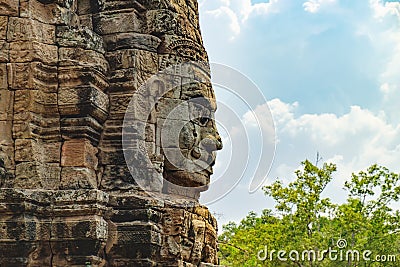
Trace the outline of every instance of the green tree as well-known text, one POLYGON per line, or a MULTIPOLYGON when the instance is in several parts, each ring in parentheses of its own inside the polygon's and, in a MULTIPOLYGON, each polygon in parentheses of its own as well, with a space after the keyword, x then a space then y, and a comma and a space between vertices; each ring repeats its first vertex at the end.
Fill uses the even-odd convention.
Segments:
MULTIPOLYGON (((267 196, 271 196, 277 203, 276 208, 282 215, 282 223, 284 223, 284 231, 286 239, 281 247, 288 251, 294 250, 301 251, 307 250, 318 251, 322 251, 326 249, 328 245, 322 230, 326 222, 322 214, 331 212, 334 207, 328 198, 322 198, 322 194, 326 187, 332 179, 332 173, 336 171, 336 166, 333 164, 324 164, 321 169, 314 165, 308 160, 302 162, 303 170, 295 170, 296 180, 283 187, 282 181, 278 181, 269 186, 263 187, 267 196)), ((308 266, 322 266, 317 263, 315 258, 311 257, 308 260, 308 266)), ((302 267, 306 262, 302 260, 292 262, 302 267)))
POLYGON ((351 179, 345 183, 344 188, 349 194, 346 203, 339 205, 332 204, 330 199, 322 197, 324 191, 332 179, 332 175, 336 170, 336 166, 332 164, 325 164, 320 168, 305 160, 302 164, 302 169, 295 172, 297 178, 286 186, 279 180, 264 188, 265 194, 275 200, 276 205, 274 210, 264 210, 260 216, 252 212, 238 224, 230 223, 224 226, 224 231, 219 238, 221 263, 228 266, 266 266, 281 267, 285 266, 316 267, 387 266, 391 267, 398 266, 400 246, 400 212, 393 209, 393 204, 398 203, 400 196, 400 178, 398 174, 391 172, 386 168, 374 165, 366 170, 352 175, 351 179), (288 252, 295 250, 300 253, 304 251, 312 251, 317 252, 316 256, 328 255, 322 251, 337 250, 344 253, 357 250, 361 253, 368 250, 372 251, 371 260, 367 261, 362 258, 345 257, 341 260, 332 261, 327 257, 322 259, 295 257, 290 257, 286 254, 287 261, 278 260, 276 251, 272 259, 266 254, 266 260, 261 260, 257 257, 259 251, 264 252, 267 248, 269 253, 274 249, 288 252), (376 261, 375 255, 396 256, 397 262, 380 262, 376 261))
MULTIPOLYGON (((348 240, 348 249, 356 249, 360 251, 370 250, 376 255, 393 255, 398 254, 400 248, 398 244, 399 236, 400 222, 399 212, 392 209, 391 207, 393 203, 398 202, 400 195, 400 178, 398 174, 389 171, 387 168, 376 165, 371 165, 366 172, 362 171, 357 174, 352 174, 351 180, 345 183, 345 189, 348 193, 348 199, 346 203, 338 207, 335 219, 337 230, 341 238, 348 240)), ((392 262, 377 262, 374 260, 366 262, 361 259, 364 266, 398 266, 398 263, 392 262)), ((358 266, 358 263, 348 260, 346 266, 358 266)))

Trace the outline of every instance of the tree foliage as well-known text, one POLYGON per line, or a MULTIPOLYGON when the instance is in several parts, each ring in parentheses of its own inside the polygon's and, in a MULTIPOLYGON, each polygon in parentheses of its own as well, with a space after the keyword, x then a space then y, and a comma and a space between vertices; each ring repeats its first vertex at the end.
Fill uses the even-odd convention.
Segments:
POLYGON ((223 227, 223 233, 219 236, 221 264, 229 266, 264 266, 279 267, 288 266, 311 267, 363 266, 367 267, 390 266, 400 266, 400 212, 392 208, 394 203, 398 203, 400 195, 400 176, 384 167, 373 165, 366 170, 352 175, 351 179, 344 184, 344 189, 349 196, 344 204, 335 204, 328 198, 323 197, 326 188, 332 180, 332 176, 336 169, 335 164, 324 164, 321 168, 314 165, 307 160, 302 163, 302 169, 295 172, 297 179, 285 186, 281 179, 264 188, 265 195, 275 200, 276 205, 274 210, 264 210, 260 216, 252 212, 238 224, 231 222, 223 227))

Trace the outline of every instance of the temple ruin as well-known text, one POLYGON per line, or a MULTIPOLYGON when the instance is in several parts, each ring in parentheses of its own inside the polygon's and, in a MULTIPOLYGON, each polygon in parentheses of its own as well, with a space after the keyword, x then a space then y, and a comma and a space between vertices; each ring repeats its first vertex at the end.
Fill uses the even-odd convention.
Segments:
POLYGON ((213 119, 216 107, 215 96, 211 85, 207 54, 204 48, 200 31, 197 0, 0 0, 0 266, 10 267, 21 266, 213 266, 218 264, 217 222, 207 208, 200 205, 198 201, 201 192, 207 190, 215 159, 215 152, 223 147, 213 119))

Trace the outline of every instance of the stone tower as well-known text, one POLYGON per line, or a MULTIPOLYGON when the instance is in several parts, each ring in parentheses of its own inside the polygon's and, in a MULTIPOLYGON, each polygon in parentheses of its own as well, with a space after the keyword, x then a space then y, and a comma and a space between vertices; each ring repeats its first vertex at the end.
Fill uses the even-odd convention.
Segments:
POLYGON ((222 146, 213 118, 216 107, 215 96, 211 85, 207 54, 204 49, 199 26, 198 4, 196 0, 0 0, 0 266, 213 266, 218 263, 216 221, 207 209, 198 203, 199 194, 207 189, 215 160, 215 154, 222 146))

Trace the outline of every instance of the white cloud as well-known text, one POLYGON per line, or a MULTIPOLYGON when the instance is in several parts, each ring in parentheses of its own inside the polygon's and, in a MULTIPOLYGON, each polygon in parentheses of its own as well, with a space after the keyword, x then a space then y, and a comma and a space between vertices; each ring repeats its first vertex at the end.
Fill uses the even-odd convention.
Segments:
POLYGON ((316 153, 318 150, 322 152, 324 157, 335 161, 342 165, 345 170, 356 171, 372 164, 377 163, 394 168, 398 168, 397 164, 400 160, 400 125, 393 125, 387 119, 384 112, 376 114, 366 109, 356 106, 352 106, 349 112, 341 116, 333 114, 305 114, 298 116, 295 115, 296 105, 284 103, 278 98, 268 102, 275 120, 278 136, 281 140, 280 146, 296 145, 298 153, 316 153))
MULTIPOLYGON (((400 157, 400 126, 390 122, 383 111, 376 113, 358 106, 352 106, 348 112, 342 115, 326 113, 320 114, 304 114, 298 115, 299 103, 286 103, 278 99, 274 99, 256 108, 254 112, 258 118, 267 117, 270 111, 274 120, 278 140, 276 161, 274 163, 271 174, 272 178, 279 177, 287 181, 289 177, 293 177, 293 171, 298 168, 299 162, 310 157, 312 161, 319 151, 325 162, 337 163, 338 169, 336 184, 338 188, 343 185, 343 179, 349 178, 352 172, 357 172, 375 163, 383 165, 396 170, 400 157)), ((243 118, 245 124, 251 127, 257 125, 255 118, 249 111, 243 118)), ((260 123, 265 133, 271 133, 270 129, 273 124, 266 119, 260 123)))
POLYGON ((232 38, 233 38, 239 34, 240 34, 241 29, 237 15, 228 7, 224 6, 214 10, 208 11, 206 13, 211 15, 216 18, 219 19, 227 18, 229 22, 228 23, 230 31, 231 29, 232 34, 232 38))
POLYGON ((270 0, 269 2, 252 4, 250 0, 231 0, 231 8, 236 11, 240 18, 243 23, 252 15, 264 15, 269 13, 270 12, 277 12, 278 8, 277 4, 280 0, 270 0))
POLYGON ((373 10, 374 14, 374 17, 378 19, 382 19, 387 16, 390 15, 395 15, 399 17, 400 17, 400 3, 398 2, 387 2, 380 0, 370 0, 370 5, 373 10))
POLYGON ((259 129, 263 135, 265 135, 264 141, 269 142, 267 143, 275 142, 275 132, 274 123, 272 120, 271 114, 271 110, 268 105, 258 105, 255 110, 246 112, 243 116, 242 120, 244 125, 248 127, 253 127, 259 128, 259 129))
POLYGON ((201 10, 200 14, 204 13, 212 16, 215 18, 220 19, 229 18, 228 26, 232 34, 231 39, 232 39, 239 35, 241 31, 241 26, 252 16, 263 15, 267 14, 271 12, 278 12, 278 5, 279 0, 270 0, 269 2, 252 4, 251 0, 205 0, 200 2, 200 6, 201 10))
POLYGON ((389 115, 393 119, 400 121, 398 115, 398 104, 400 100, 400 77, 399 73, 400 67, 400 2, 390 2, 379 0, 370 0, 369 4, 372 11, 372 21, 366 26, 373 30, 365 29, 365 30, 376 48, 380 50, 382 63, 379 64, 380 68, 378 70, 378 81, 382 95, 383 104, 389 115))
POLYGON ((270 107, 272 115, 276 124, 278 125, 294 119, 294 113, 293 113, 298 106, 298 102, 297 102, 290 104, 282 102, 280 99, 274 99, 268 102, 268 106, 270 107))
POLYGON ((385 83, 380 86, 380 91, 383 93, 385 102, 388 102, 392 100, 392 97, 395 97, 398 92, 400 92, 400 84, 386 83, 385 83))
POLYGON ((228 6, 230 4, 230 0, 220 0, 224 5, 228 6))
POLYGON ((336 2, 336 0, 312 0, 305 2, 303 5, 305 11, 312 13, 316 13, 320 10, 323 5, 327 4, 331 4, 336 2))
POLYGON ((351 174, 365 169, 369 166, 376 163, 387 167, 393 171, 399 171, 400 151, 400 124, 397 125, 389 122, 384 112, 375 113, 357 106, 352 106, 349 112, 340 116, 326 113, 320 114, 307 114, 297 115, 298 103, 286 103, 278 99, 274 99, 264 105, 270 108, 275 122, 277 135, 280 141, 277 146, 277 152, 268 183, 271 183, 277 176, 286 183, 294 179, 293 171, 300 168, 299 162, 308 159, 315 163, 317 151, 322 158, 319 164, 323 162, 336 163, 337 169, 333 181, 324 194, 332 198, 334 202, 343 202, 346 198, 346 192, 342 190, 344 181, 351 178, 351 174))

